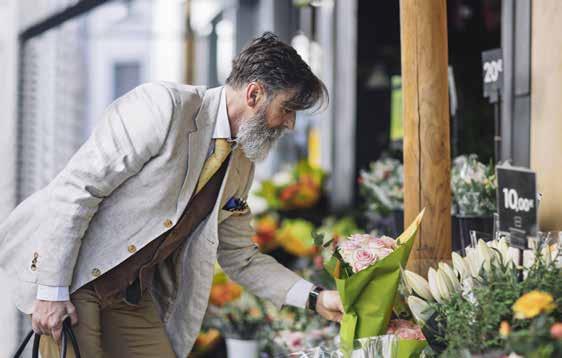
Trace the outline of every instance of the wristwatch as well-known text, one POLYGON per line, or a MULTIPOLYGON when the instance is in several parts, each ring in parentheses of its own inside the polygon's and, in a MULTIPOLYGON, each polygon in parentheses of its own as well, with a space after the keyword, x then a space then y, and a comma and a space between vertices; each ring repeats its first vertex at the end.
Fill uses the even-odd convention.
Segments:
POLYGON ((316 309, 317 302, 319 295, 324 289, 324 288, 317 286, 316 286, 310 291, 308 301, 308 308, 314 312, 317 312, 316 309))

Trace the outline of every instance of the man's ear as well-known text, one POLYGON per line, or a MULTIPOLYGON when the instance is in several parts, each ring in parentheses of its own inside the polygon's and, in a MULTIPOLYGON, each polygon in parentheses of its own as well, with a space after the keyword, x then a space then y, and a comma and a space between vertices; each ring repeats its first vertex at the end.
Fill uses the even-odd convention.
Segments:
POLYGON ((251 82, 247 85, 246 90, 245 97, 246 103, 249 107, 254 108, 256 107, 265 96, 263 88, 258 82, 251 82))

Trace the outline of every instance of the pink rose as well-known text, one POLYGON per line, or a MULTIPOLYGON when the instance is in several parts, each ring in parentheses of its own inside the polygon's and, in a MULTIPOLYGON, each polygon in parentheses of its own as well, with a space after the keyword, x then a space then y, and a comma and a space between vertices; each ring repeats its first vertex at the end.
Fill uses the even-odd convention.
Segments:
POLYGON ((372 251, 360 248, 354 251, 353 253, 351 265, 354 272, 358 272, 364 269, 372 264, 377 258, 375 254, 372 251))
POLYGON ((304 347, 304 332, 281 331, 280 336, 278 341, 282 342, 286 345, 290 352, 296 352, 302 350, 304 347))
POLYGON ((379 239, 377 238, 373 238, 368 241, 367 240, 366 247, 369 248, 371 250, 376 250, 381 249, 385 247, 383 242, 379 239))
POLYGON ((426 340, 422 332, 420 327, 414 323, 406 320, 397 319, 390 321, 387 332, 387 334, 392 334, 397 336, 402 339, 409 340, 426 340))
POLYGON ((382 249, 375 250, 375 254, 377 257, 377 259, 381 259, 387 256, 393 252, 393 250, 388 248, 380 248, 382 249))
POLYGON ((338 244, 339 248, 345 251, 355 250, 359 248, 360 247, 360 243, 356 241, 349 240, 345 240, 343 241, 342 241, 338 244))
POLYGON ((381 236, 383 237, 377 238, 375 239, 377 243, 381 245, 386 248, 393 249, 397 248, 396 247, 396 243, 395 240, 387 236, 381 236))
POLYGON ((550 331, 552 337, 559 340, 562 339, 562 323, 554 323, 551 328, 550 331))

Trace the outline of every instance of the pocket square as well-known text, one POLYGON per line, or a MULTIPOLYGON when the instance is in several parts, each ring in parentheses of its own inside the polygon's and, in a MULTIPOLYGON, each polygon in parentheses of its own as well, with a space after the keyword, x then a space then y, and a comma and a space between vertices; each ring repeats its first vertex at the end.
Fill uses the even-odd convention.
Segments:
POLYGON ((226 203, 223 209, 229 211, 234 212, 238 212, 246 210, 248 207, 247 203, 243 200, 239 198, 231 197, 226 203))

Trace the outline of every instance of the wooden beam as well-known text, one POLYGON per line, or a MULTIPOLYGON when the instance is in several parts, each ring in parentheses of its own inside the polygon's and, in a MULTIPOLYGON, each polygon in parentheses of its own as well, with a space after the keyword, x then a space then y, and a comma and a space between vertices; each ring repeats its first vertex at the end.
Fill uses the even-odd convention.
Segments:
POLYGON ((449 115, 447 74, 448 68, 447 24, 446 15, 446 0, 401 0, 400 5, 404 132, 404 175, 405 227, 410 224, 422 209, 426 208, 423 224, 409 261, 409 268, 425 276, 428 267, 441 260, 450 260, 451 248, 451 209, 449 115))
POLYGON ((562 174, 562 158, 560 154, 562 150, 562 122, 559 117, 562 110, 562 64, 562 47, 559 37, 562 30, 562 23, 557 21, 562 13, 562 2, 557 0, 532 1, 532 54, 531 77, 532 81, 531 106, 531 166, 537 173, 537 190, 543 194, 539 209, 539 226, 541 231, 547 231, 562 230, 562 223, 560 219, 562 215, 562 192, 560 188, 560 178, 562 174))

